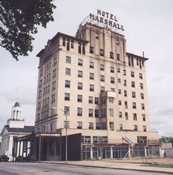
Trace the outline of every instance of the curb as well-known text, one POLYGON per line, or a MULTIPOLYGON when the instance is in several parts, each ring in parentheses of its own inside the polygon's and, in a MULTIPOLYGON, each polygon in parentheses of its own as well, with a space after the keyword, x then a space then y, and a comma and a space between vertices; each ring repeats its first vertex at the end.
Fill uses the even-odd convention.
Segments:
POLYGON ((173 174, 173 172, 170 172, 158 170, 159 171, 155 170, 151 170, 141 169, 129 168, 125 168, 111 167, 101 166, 95 165, 97 166, 91 165, 82 165, 70 163, 66 162, 68 163, 62 162, 63 163, 59 162, 46 162, 42 161, 40 163, 56 164, 66 165, 77 166, 83 167, 96 168, 102 168, 111 169, 122 170, 133 171, 144 172, 157 173, 172 174, 173 174))

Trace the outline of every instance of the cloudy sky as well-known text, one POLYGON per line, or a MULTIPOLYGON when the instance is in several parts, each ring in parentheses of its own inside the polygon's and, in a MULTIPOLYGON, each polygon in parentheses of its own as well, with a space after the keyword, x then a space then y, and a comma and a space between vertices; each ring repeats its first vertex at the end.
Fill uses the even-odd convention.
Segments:
POLYGON ((0 130, 6 122, 6 121, 10 116, 10 111, 12 106, 15 101, 19 101, 22 105, 22 115, 25 119, 27 123, 34 123, 37 82, 37 74, 38 58, 36 58, 36 54, 46 45, 48 39, 51 39, 58 31, 73 35, 74 35, 80 23, 90 12, 94 12, 98 9, 106 10, 106 11, 111 12, 117 16, 121 24, 124 24, 126 31, 125 33, 127 41, 127 48, 129 52, 142 55, 142 51, 145 51, 145 56, 150 58, 147 64, 148 90, 149 94, 150 115, 152 127, 153 129, 158 131, 162 135, 173 135, 173 67, 172 69, 173 61, 173 43, 172 45, 173 37, 173 0, 92 0, 85 1, 81 0, 55 0, 57 7, 54 14, 55 21, 48 25, 47 29, 40 29, 38 34, 35 36, 34 47, 34 51, 27 57, 21 57, 19 62, 16 62, 8 52, 2 48, 0 48, 0 58, 1 56, 0 68, 0 130))

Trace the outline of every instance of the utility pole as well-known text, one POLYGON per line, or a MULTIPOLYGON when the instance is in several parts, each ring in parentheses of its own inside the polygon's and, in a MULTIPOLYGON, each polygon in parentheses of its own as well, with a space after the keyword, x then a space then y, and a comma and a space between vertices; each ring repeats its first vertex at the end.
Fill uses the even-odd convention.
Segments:
POLYGON ((67 112, 69 112, 65 110, 64 112, 66 120, 65 123, 65 134, 66 132, 65 139, 65 161, 69 160, 68 159, 68 140, 67 131, 68 125, 67 116, 67 112))

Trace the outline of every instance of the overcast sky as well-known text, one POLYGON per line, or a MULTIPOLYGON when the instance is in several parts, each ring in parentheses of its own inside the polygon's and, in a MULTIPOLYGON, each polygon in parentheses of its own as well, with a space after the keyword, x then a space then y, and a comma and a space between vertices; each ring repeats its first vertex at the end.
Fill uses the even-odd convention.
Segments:
POLYGON ((21 57, 19 62, 16 62, 8 52, 4 49, 0 47, 0 58, 1 56, 0 68, 0 130, 6 123, 6 121, 10 116, 11 107, 15 101, 19 101, 22 106, 22 115, 25 119, 27 123, 34 123, 35 115, 35 108, 37 84, 37 74, 38 58, 36 58, 36 54, 46 45, 48 39, 51 39, 57 32, 61 32, 74 35, 80 23, 91 12, 95 13, 96 9, 101 9, 112 13, 116 15, 120 23, 124 25, 126 31, 125 33, 127 41, 127 50, 136 54, 142 55, 142 51, 145 51, 145 56, 150 58, 147 64, 147 73, 149 100, 150 118, 153 129, 159 131, 160 135, 173 135, 173 53, 173 43, 172 45, 173 37, 173 0, 85 0, 55 0, 57 7, 54 14, 55 21, 48 25, 47 29, 40 29, 38 34, 35 36, 34 47, 34 51, 27 57, 21 57))

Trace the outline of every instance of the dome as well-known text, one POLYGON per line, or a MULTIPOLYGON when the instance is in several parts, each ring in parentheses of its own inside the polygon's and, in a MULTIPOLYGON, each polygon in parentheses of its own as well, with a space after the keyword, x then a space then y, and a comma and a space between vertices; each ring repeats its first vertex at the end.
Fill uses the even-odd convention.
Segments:
POLYGON ((14 107, 20 107, 20 103, 19 102, 15 102, 14 107))

